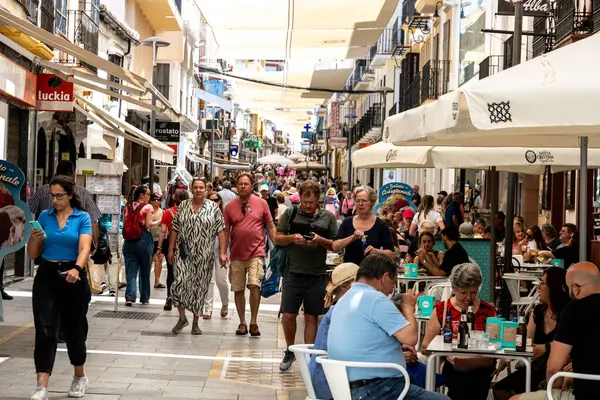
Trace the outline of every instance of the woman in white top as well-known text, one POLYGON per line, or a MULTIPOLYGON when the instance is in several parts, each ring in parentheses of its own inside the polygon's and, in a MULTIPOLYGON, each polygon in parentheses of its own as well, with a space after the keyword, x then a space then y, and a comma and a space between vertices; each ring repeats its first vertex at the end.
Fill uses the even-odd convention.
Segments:
POLYGON ((425 195, 422 199, 421 203, 418 208, 417 213, 413 219, 409 232, 410 237, 416 237, 418 229, 424 221, 430 221, 433 225, 438 227, 441 232, 445 227, 442 217, 440 213, 434 210, 434 198, 430 195, 425 195))

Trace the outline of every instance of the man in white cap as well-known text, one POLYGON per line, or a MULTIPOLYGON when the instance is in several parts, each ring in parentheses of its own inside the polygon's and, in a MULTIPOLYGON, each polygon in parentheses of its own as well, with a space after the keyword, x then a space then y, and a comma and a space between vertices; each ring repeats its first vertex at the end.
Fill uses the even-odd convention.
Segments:
POLYGON ((278 207, 278 203, 276 199, 274 197, 270 196, 270 191, 268 185, 264 184, 259 187, 259 191, 261 196, 267 203, 272 216, 272 220, 276 220, 278 207))
MULTIPOLYGON (((321 350, 327 350, 327 340, 331 318, 334 308, 334 304, 349 290, 352 284, 356 280, 356 276, 359 266, 353 263, 342 263, 335 268, 332 273, 331 282, 326 289, 325 304, 325 308, 331 307, 322 319, 318 329, 316 339, 314 345, 314 349, 321 350)), ((312 356, 309 364, 309 368, 315 392, 317 398, 322 399, 330 399, 332 396, 321 365, 316 362, 316 356, 312 356)))

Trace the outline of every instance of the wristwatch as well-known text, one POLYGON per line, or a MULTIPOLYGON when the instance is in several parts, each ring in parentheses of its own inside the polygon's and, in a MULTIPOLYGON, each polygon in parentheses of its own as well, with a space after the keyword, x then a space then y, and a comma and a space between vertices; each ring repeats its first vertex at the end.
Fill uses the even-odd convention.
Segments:
POLYGON ((77 270, 80 273, 78 274, 82 274, 84 271, 85 270, 81 267, 75 264, 73 268, 77 270))

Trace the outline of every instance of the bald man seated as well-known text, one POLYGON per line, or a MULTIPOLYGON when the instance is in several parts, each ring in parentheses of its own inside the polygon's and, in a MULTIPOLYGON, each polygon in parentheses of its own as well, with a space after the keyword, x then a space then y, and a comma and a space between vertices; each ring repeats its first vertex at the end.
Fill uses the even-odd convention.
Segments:
MULTIPOLYGON (((570 363, 573 372, 587 374, 600 375, 600 309, 600 271, 596 265, 590 262, 581 262, 573 265, 567 272, 566 277, 567 290, 574 301, 565 306, 559 318, 547 365, 547 381, 558 371, 571 370, 570 363)), ((580 380, 575 380, 573 384, 556 379, 552 395, 554 400, 590 400, 600 398, 600 381, 580 380)), ((513 396, 510 400, 547 400, 546 390, 513 396)))

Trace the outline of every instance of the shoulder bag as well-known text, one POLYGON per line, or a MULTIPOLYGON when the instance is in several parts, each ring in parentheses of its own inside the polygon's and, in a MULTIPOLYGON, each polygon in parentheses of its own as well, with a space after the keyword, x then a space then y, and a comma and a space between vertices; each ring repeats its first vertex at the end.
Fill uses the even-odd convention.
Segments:
MULTIPOLYGON (((275 245, 273 249, 270 252, 270 259, 268 267, 274 273, 282 275, 288 267, 289 250, 288 246, 281 246, 275 245)), ((293 206, 291 212, 285 232, 288 236, 290 233, 292 224, 294 220, 297 213, 297 206, 293 206)))

